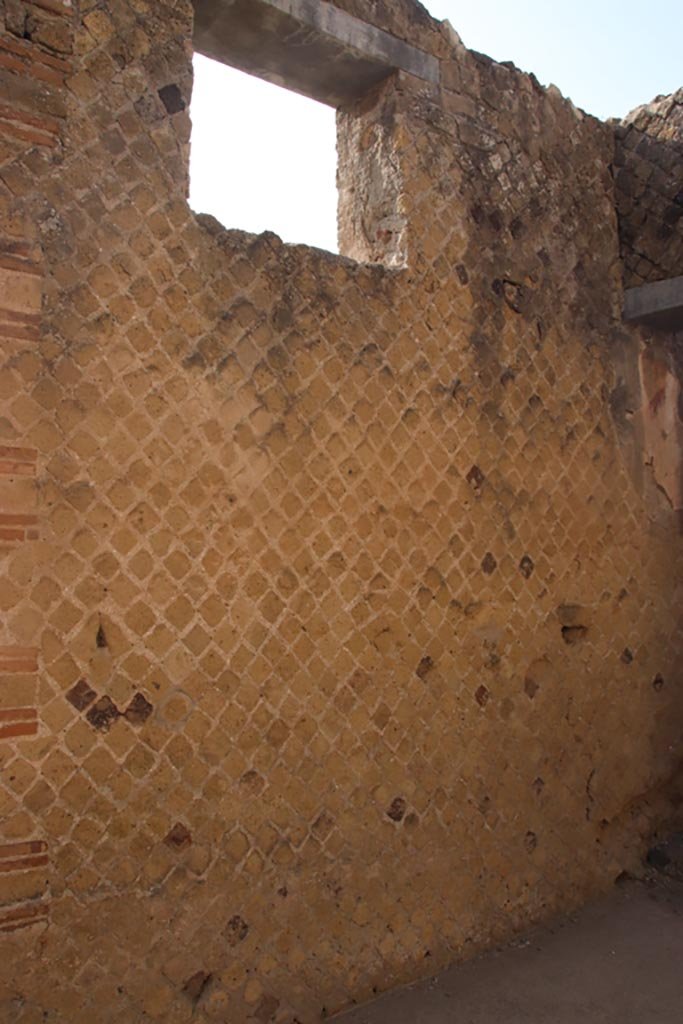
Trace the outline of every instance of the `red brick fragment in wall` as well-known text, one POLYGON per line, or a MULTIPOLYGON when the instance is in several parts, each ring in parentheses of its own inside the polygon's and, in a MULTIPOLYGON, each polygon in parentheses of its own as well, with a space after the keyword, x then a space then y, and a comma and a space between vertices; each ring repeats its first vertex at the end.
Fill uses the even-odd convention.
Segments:
POLYGON ((37 672, 38 666, 38 650, 34 647, 13 646, 0 646, 0 673, 32 673, 37 672))
POLYGON ((0 709, 0 740, 26 736, 36 735, 38 731, 38 717, 36 708, 18 708, 14 709, 0 709))
POLYGON ((74 66, 65 57, 72 53, 73 39, 71 26, 63 19, 74 14, 73 5, 65 0, 32 0, 26 6, 26 38, 22 38, 21 18, 14 29, 0 37, 0 90, 2 97, 0 104, 0 134, 7 145, 13 144, 19 150, 36 147, 53 148, 57 146, 66 114, 65 87, 67 76, 71 75, 74 66))
MULTIPOLYGON (((0 245, 0 268, 9 270, 13 270, 40 277, 41 271, 33 256, 31 248, 25 243, 13 243, 5 239, 0 245)), ((11 289, 12 294, 9 298, 16 298, 16 289, 11 289)), ((36 302, 36 312, 41 307, 36 302)))
POLYGON ((34 840, 18 843, 0 845, 0 873, 5 873, 45 866, 48 864, 47 843, 41 840, 34 840))
POLYGON ((48 881, 45 869, 49 866, 48 845, 44 840, 32 839, 13 843, 0 844, 0 932, 12 931, 45 921, 48 913, 48 904, 45 898, 48 881))
MULTIPOLYGON (((35 478, 37 470, 37 452, 32 448, 21 446, 0 446, 0 542, 9 545, 37 540, 39 536, 37 507, 38 493, 35 478)), ((2 324, 0 320, 0 335, 2 332, 2 324)))
POLYGON ((37 454, 36 449, 6 446, 0 446, 0 476, 14 476, 18 475, 27 476, 35 476, 37 465, 37 454))
POLYGON ((26 904, 4 911, 0 910, 0 932, 10 932, 47 921, 48 906, 45 902, 36 904, 26 904))
MULTIPOLYGON (((0 742, 4 750, 6 744, 14 740, 37 735, 39 726, 38 714, 35 705, 37 694, 37 649, 19 646, 0 646, 0 742)), ((0 846, 0 859, 4 848, 0 846)))
POLYGON ((0 307, 0 338, 19 340, 39 340, 40 317, 36 315, 18 313, 14 311, 0 307))
POLYGON ((38 519, 36 515, 28 514, 17 514, 0 512, 0 540, 24 540, 37 539, 38 534, 37 529, 38 519))
POLYGON ((59 121, 55 118, 48 115, 40 115, 0 103, 0 124, 4 132, 13 134, 18 139, 38 145, 47 146, 56 146, 59 127, 59 121))
POLYGON ((6 37, 0 37, 0 67, 4 68, 18 74, 30 74, 33 78, 51 85, 64 86, 65 76, 71 72, 71 63, 47 53, 21 39, 6 37))

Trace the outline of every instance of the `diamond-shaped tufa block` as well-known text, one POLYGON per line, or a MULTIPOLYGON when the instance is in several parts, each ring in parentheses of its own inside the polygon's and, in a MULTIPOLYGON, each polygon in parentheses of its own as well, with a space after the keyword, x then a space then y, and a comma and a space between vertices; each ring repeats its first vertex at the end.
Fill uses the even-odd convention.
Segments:
POLYGON ((171 848, 180 851, 189 847, 192 843, 192 835, 188 828, 182 823, 178 821, 171 829, 164 838, 164 843, 171 848))
POLYGON ((109 696, 106 695, 101 697, 91 706, 86 715, 86 719, 95 730, 102 732, 108 732, 112 726, 121 716, 118 709, 109 696))
POLYGON ((88 684, 85 679, 81 679, 66 693, 66 698, 76 710, 83 711, 90 706, 96 698, 97 694, 88 684))
POLYGON ((142 693, 136 693, 124 713, 125 718, 132 724, 138 726, 143 724, 149 718, 153 711, 153 706, 142 693))

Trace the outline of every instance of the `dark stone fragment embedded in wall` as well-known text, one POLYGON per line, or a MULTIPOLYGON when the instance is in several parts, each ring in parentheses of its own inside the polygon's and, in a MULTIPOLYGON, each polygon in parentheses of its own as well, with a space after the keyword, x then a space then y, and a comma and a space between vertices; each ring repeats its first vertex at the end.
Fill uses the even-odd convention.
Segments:
POLYGON ((386 813, 391 820, 398 823, 402 821, 405 815, 407 807, 405 799, 401 797, 396 797, 392 802, 386 813))
POLYGON ((183 111, 186 106, 185 101, 179 88, 176 84, 170 84, 159 89, 159 96, 168 114, 172 115, 183 111))
POLYGON ((142 725, 149 717, 153 711, 153 706, 142 693, 137 693, 129 704, 124 713, 127 720, 134 725, 142 725))
POLYGON ((111 727, 121 716, 119 711, 111 699, 105 695, 97 700, 96 703, 91 706, 86 715, 87 720, 93 728, 99 731, 107 732, 111 727))
POLYGON ((67 699, 78 711, 83 711, 94 701, 97 695, 84 679, 80 679, 66 695, 67 699))
POLYGON ((186 826, 183 823, 179 822, 173 826, 164 839, 164 843, 168 846, 176 850, 184 850, 192 844, 192 835, 186 826))

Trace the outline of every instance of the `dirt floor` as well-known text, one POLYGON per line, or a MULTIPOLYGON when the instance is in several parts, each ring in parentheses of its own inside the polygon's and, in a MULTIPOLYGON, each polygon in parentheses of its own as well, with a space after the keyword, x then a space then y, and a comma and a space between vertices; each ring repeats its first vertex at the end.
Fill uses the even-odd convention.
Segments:
POLYGON ((628 881, 616 886, 614 892, 601 902, 519 939, 511 946, 450 969, 433 980, 400 990, 337 1018, 340 1024, 547 1024, 683 1024, 683 881, 654 875, 644 881, 628 881))

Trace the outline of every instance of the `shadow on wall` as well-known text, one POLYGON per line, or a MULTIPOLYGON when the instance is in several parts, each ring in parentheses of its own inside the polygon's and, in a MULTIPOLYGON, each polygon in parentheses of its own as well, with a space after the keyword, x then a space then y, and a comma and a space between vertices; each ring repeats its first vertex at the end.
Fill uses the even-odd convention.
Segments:
POLYGON ((683 393, 681 386, 680 376, 672 365, 674 355, 652 345, 642 351, 639 362, 640 382, 643 401, 640 413, 642 427, 645 464, 651 467, 656 484, 665 495, 673 510, 680 514, 683 510, 683 393))

